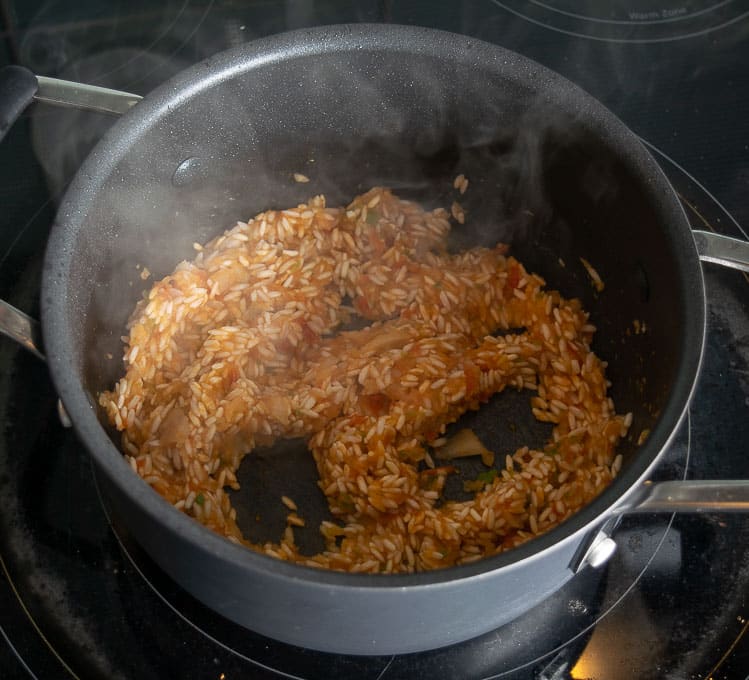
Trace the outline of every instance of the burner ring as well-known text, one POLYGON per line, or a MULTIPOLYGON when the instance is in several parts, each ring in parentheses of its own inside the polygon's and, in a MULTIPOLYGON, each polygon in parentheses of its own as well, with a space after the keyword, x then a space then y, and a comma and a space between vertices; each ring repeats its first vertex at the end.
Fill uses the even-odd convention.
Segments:
POLYGON ((519 17, 544 28, 572 36, 613 43, 649 43, 666 42, 690 38, 709 33, 731 25, 749 16, 749 2, 745 0, 661 0, 655 8, 652 3, 635 0, 611 0, 601 3, 591 3, 583 9, 570 0, 491 0, 494 4, 519 17))

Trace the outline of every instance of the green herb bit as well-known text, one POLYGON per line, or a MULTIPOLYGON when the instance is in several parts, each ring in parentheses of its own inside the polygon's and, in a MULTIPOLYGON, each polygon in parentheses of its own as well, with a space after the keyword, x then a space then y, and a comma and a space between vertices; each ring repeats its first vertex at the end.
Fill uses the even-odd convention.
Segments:
POLYGON ((338 506, 341 511, 347 514, 350 514, 354 512, 356 508, 356 506, 353 500, 349 494, 342 494, 338 499, 338 506))
POLYGON ((499 473, 497 469, 490 469, 492 470, 483 471, 478 474, 476 480, 485 484, 491 484, 497 477, 499 473))
POLYGON ((203 494, 199 493, 196 497, 194 502, 201 506, 203 506, 205 502, 205 498, 203 494))

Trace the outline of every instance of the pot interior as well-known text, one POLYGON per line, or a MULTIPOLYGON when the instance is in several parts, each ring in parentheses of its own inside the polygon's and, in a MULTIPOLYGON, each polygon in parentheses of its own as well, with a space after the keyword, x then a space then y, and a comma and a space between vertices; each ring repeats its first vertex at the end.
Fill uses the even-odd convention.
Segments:
MULTIPOLYGON (((629 436, 621 446, 625 472, 637 462, 641 432, 654 429, 665 409, 680 413, 689 392, 676 384, 685 362, 687 338, 696 337, 694 302, 688 290, 696 265, 681 258, 688 234, 669 190, 636 139, 580 91, 537 66, 494 48, 469 50, 430 44, 365 44, 359 49, 343 42, 339 45, 306 45, 260 56, 250 48, 193 70, 148 98, 108 134, 89 160, 73 187, 74 212, 61 212, 57 229, 69 229, 64 252, 50 252, 49 260, 64 259, 67 293, 61 303, 72 322, 72 368, 79 372, 89 405, 123 373, 121 340, 129 314, 145 289, 195 252, 192 247, 264 209, 290 207, 322 192, 330 205, 341 205, 376 184, 429 206, 449 206, 457 198, 466 210, 466 225, 453 225, 454 248, 505 242, 526 266, 568 297, 579 297, 598 330, 592 347, 607 364, 616 411, 634 414, 629 436), (580 258, 594 266, 606 285, 596 291, 580 258), (453 190, 453 178, 462 172, 471 182, 463 197, 453 190), (294 182, 293 173, 307 174, 310 183, 294 182), (148 282, 140 278, 144 267, 152 273, 148 282)), ((233 502, 248 538, 278 540, 287 512, 277 499, 283 494, 294 497, 310 528, 299 541, 313 550, 319 547, 316 526, 328 514, 313 464, 302 442, 289 442, 285 451, 259 451, 244 461, 233 502)), ((486 446, 502 457, 522 444, 541 445, 551 431, 531 416, 528 392, 507 391, 458 424, 472 427, 486 446)), ((467 479, 482 467, 477 461, 468 461, 462 475, 467 479)), ((462 480, 457 475, 453 490, 458 495, 462 480)))

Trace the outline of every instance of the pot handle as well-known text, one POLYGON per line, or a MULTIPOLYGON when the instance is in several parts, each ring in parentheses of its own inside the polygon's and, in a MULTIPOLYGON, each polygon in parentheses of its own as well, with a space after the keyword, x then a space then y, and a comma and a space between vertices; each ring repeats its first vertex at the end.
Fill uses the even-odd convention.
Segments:
POLYGON ((683 480, 685 481, 646 482, 635 489, 623 502, 611 510, 612 515, 596 533, 590 535, 588 540, 584 542, 569 566, 573 573, 577 573, 585 567, 598 567, 607 562, 617 548, 617 543, 612 537, 619 520, 623 515, 645 513, 704 513, 749 512, 749 480, 683 480))
POLYGON ((749 241, 738 239, 707 231, 693 230, 693 235, 700 260, 715 263, 742 271, 749 272, 749 241))
POLYGON ((649 513, 664 512, 698 513, 719 512, 749 512, 749 480, 687 480, 686 481, 646 482, 633 493, 625 502, 614 510, 615 514, 649 513))
POLYGON ((2 139, 28 105, 33 101, 38 89, 38 83, 35 76, 27 69, 14 65, 10 65, 0 69, 0 141, 2 139))
POLYGON ((142 99, 139 95, 81 83, 36 75, 26 68, 16 65, 9 65, 0 69, 0 141, 20 115, 32 101, 36 101, 115 115, 123 114, 142 99))
MULTIPOLYGON (((621 505, 614 510, 615 514, 663 512, 701 513, 712 512, 749 512, 749 480, 688 480, 686 481, 646 482, 640 487, 621 505)), ((749 242, 708 231, 692 230, 700 261, 715 263, 727 267, 749 272, 749 242)))
MULTIPOLYGON (((38 322, 0 298, 0 333, 7 336, 45 362, 45 357, 42 351, 42 338, 38 322)), ((62 425, 67 428, 71 427, 72 423, 61 400, 57 399, 57 412, 62 425)))
POLYGON ((39 358, 45 360, 42 350, 42 339, 38 322, 0 298, 0 333, 10 338, 39 358))
MULTIPOLYGON (((36 101, 118 115, 123 114, 142 99, 139 95, 80 83, 35 75, 29 70, 16 64, 0 68, 0 141, 30 103, 36 101)), ((6 335, 40 358, 44 359, 38 323, 22 312, 0 299, 0 334, 6 335)))
POLYGON ((120 115, 125 113, 143 98, 139 95, 117 90, 70 81, 41 76, 35 76, 38 86, 34 100, 55 105, 86 110, 115 115, 120 115))
MULTIPOLYGON (((29 104, 35 101, 117 115, 123 114, 140 101, 143 97, 129 93, 80 83, 35 75, 29 70, 16 64, 0 68, 0 141, 4 137, 29 104)), ((38 322, 0 298, 0 333, 10 338, 39 358, 45 360, 42 350, 42 339, 38 322)), ((60 400, 58 400, 58 411, 62 424, 70 428, 70 420, 60 400)))

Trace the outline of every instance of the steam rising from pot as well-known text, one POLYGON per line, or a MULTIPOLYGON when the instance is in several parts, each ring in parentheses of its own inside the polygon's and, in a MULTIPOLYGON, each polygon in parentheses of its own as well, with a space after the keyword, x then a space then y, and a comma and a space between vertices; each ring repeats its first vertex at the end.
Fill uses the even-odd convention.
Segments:
MULTIPOLYGON (((263 210, 297 205, 316 194, 325 194, 330 205, 344 205, 355 195, 375 185, 389 186, 398 194, 430 206, 448 207, 456 199, 452 178, 461 173, 470 178, 471 188, 460 200, 466 212, 466 225, 453 227, 455 248, 508 242, 514 247, 527 245, 556 218, 546 180, 560 149, 574 147, 576 138, 585 133, 574 113, 563 114, 544 94, 542 79, 535 83, 533 73, 522 79, 511 66, 502 77, 494 71, 480 72, 463 57, 448 65, 425 54, 399 55, 373 49, 340 53, 322 46, 309 52, 243 70, 240 57, 218 78, 211 62, 191 76, 178 76, 174 86, 139 105, 114 137, 97 147, 85 172, 97 184, 91 210, 81 219, 96 224, 95 237, 71 272, 87 282, 94 278, 90 328, 81 331, 96 338, 87 362, 98 371, 102 356, 121 354, 120 339, 129 313, 150 282, 139 278, 144 266, 158 279, 170 272, 180 260, 193 257, 192 243, 204 241, 263 210), (309 176, 310 183, 294 182, 294 172, 309 176)), ((596 192, 608 191, 605 168, 589 176, 596 192)), ((113 364, 95 383, 105 388, 119 368, 113 364)), ((564 242, 566 225, 559 220, 558 239, 564 242)))

